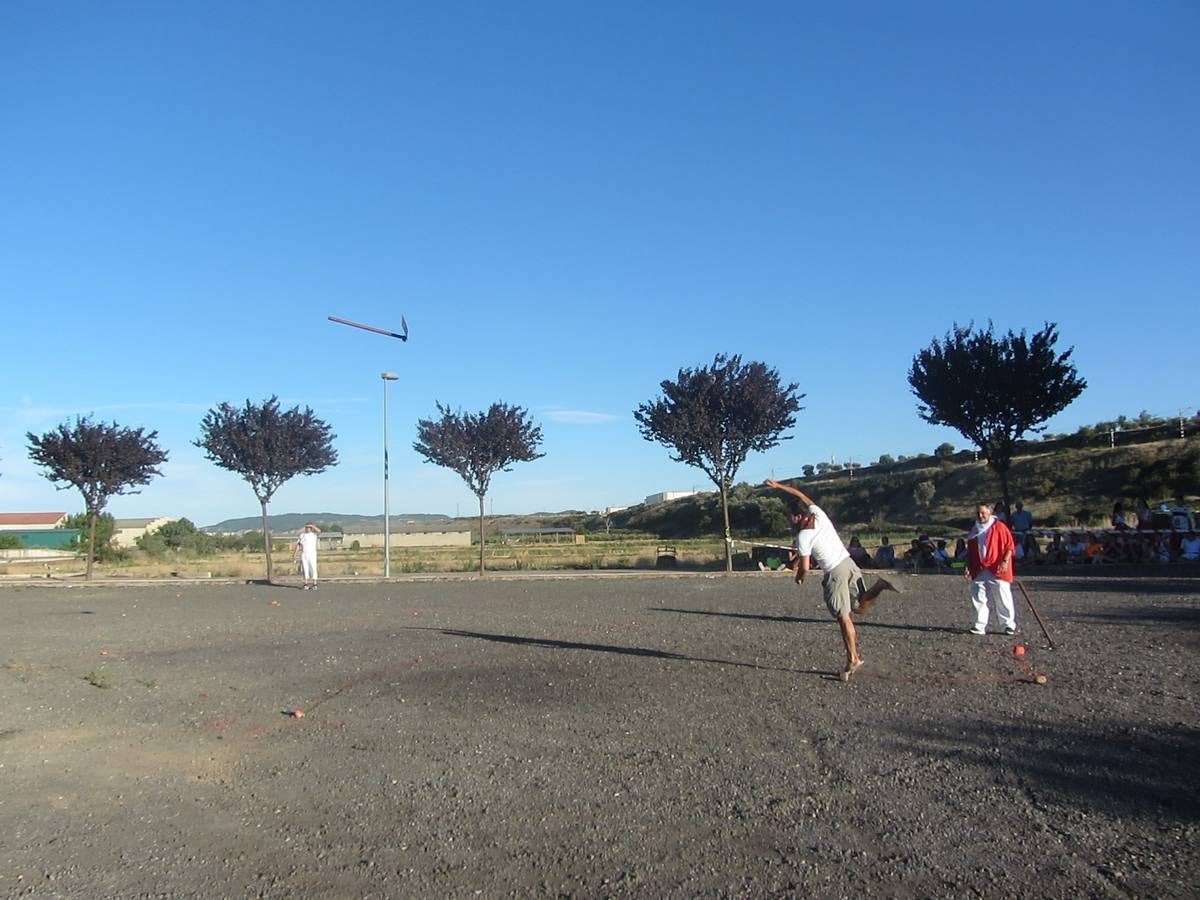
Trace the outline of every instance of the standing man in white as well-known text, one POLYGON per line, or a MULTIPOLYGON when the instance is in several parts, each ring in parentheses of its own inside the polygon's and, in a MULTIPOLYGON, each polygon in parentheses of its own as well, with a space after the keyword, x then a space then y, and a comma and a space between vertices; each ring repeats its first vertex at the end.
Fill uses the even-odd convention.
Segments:
POLYGON ((317 574, 318 570, 317 563, 318 534, 320 530, 314 523, 308 523, 304 527, 297 541, 304 581, 303 590, 316 590, 317 574))
POLYGON ((989 619, 989 601, 994 604, 998 620, 1006 635, 1017 634, 1017 625, 1011 589, 1015 548, 1013 533, 1005 523, 993 515, 993 505, 985 502, 977 504, 976 513, 977 522, 971 528, 967 541, 967 563, 965 576, 971 583, 971 596, 975 618, 970 634, 986 635, 989 619))

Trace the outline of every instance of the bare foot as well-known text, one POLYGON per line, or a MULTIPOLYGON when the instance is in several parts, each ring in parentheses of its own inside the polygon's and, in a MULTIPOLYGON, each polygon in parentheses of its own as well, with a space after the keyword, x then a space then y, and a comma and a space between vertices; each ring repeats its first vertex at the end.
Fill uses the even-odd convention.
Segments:
POLYGON ((840 674, 841 681, 846 682, 850 681, 851 677, 864 665, 864 660, 860 658, 847 669, 840 674))

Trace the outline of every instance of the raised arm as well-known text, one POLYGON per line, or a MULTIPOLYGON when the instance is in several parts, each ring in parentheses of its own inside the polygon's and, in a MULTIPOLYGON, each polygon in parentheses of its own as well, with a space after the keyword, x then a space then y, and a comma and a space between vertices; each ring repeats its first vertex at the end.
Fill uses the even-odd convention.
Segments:
POLYGON ((814 505, 814 501, 806 494, 797 488, 784 484, 778 482, 772 479, 767 479, 764 483, 768 487, 786 492, 796 497, 806 505, 814 505))

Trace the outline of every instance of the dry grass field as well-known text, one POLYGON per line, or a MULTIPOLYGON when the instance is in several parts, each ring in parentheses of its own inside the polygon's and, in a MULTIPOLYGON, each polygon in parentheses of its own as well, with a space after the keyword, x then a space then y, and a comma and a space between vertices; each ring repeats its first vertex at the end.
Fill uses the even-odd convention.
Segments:
MULTIPOLYGON (((616 570, 656 570, 658 547, 669 546, 675 550, 676 567, 683 570, 716 570, 724 566, 723 544, 717 539, 654 542, 649 540, 591 542, 584 544, 553 543, 489 544, 486 548, 486 567, 493 571, 616 570)), ((95 578, 207 578, 260 579, 266 574, 265 554, 241 551, 208 556, 180 556, 166 559, 151 557, 135 551, 125 560, 97 563, 93 569, 95 578)), ((472 572, 478 569, 478 546, 470 548, 393 548, 391 568, 392 575, 472 572)), ((345 549, 320 551, 319 571, 322 578, 383 576, 383 550, 377 549, 345 549)), ((0 560, 0 577, 23 578, 47 576, 61 578, 78 576, 85 569, 82 557, 51 560, 0 560)), ((296 571, 287 550, 272 553, 276 578, 284 581, 296 571)))

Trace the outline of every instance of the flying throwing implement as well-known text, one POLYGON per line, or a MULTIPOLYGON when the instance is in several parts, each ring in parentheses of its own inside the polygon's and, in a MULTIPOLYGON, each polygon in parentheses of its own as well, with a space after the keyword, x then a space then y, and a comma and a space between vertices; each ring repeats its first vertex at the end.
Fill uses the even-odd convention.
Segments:
POLYGON ((398 339, 402 341, 407 341, 409 330, 405 318, 401 316, 401 333, 398 333, 333 316, 328 316, 328 320, 338 323, 398 339))

